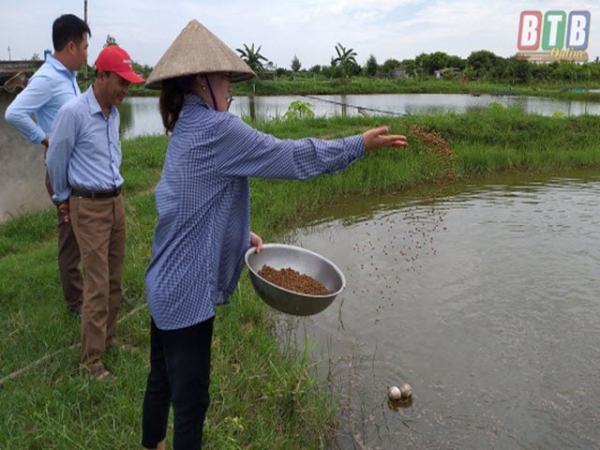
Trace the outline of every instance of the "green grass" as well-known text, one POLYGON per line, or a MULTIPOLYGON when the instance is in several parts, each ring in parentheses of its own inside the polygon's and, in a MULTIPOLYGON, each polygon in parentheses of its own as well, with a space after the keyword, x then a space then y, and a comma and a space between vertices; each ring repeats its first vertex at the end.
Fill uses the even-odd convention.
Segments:
MULTIPOLYGON (((55 213, 50 210, 19 217, 0 225, 0 379, 49 354, 46 360, 6 383, 0 393, 0 449, 123 449, 140 448, 141 406, 149 364, 149 315, 145 305, 144 272, 149 260, 156 216, 153 189, 160 175, 167 137, 146 137, 123 142, 123 166, 128 226, 127 255, 123 284, 132 303, 122 309, 118 334, 121 341, 133 343, 140 349, 135 353, 108 353, 105 363, 120 377, 116 384, 98 384, 78 376, 79 323, 64 308, 56 264, 55 213)), ((595 117, 557 118, 524 115, 519 109, 496 106, 477 112, 396 118, 356 118, 312 119, 290 122, 278 121, 254 124, 260 129, 285 139, 312 136, 331 138, 358 133, 374 125, 389 124, 393 132, 409 134, 412 126, 439 132, 455 155, 451 167, 415 137, 409 135, 410 149, 386 149, 369 155, 340 175, 318 177, 307 182, 263 180, 251 180, 253 229, 271 242, 343 197, 360 196, 375 192, 395 192, 413 189, 428 191, 432 183, 449 182, 448 168, 458 180, 501 172, 564 173, 584 167, 600 167, 600 119, 595 117)), ((335 426, 336 398, 316 371, 309 341, 299 347, 283 346, 274 334, 274 315, 255 295, 245 273, 230 306, 219 308, 215 329, 211 392, 212 400, 205 431, 207 449, 326 449, 327 437, 335 426)))
POLYGON ((510 92, 515 95, 536 96, 550 97, 565 100, 600 101, 600 93, 587 91, 579 92, 564 90, 565 83, 541 83, 537 81, 527 84, 518 84, 482 82, 473 81, 425 79, 421 80, 407 79, 383 79, 364 77, 351 77, 346 83, 342 83, 340 79, 329 79, 319 76, 313 78, 299 77, 292 79, 286 77, 275 80, 261 80, 255 79, 248 82, 235 84, 234 94, 238 96, 265 95, 329 95, 372 94, 423 94, 428 93, 451 94, 478 94, 505 95, 510 92))
MULTIPOLYGON (((519 84, 453 80, 441 80, 430 78, 420 80, 408 79, 382 79, 370 77, 357 76, 349 78, 346 83, 342 83, 340 79, 330 79, 323 76, 308 76, 304 75, 295 77, 282 77, 275 80, 262 80, 256 78, 248 82, 236 83, 234 87, 234 96, 306 95, 339 95, 362 94, 423 94, 427 93, 446 94, 479 94, 504 95, 508 93, 525 96, 539 96, 560 99, 565 101, 572 100, 595 102, 600 101, 600 93, 584 90, 580 92, 573 92, 566 83, 558 82, 553 83, 536 81, 526 84, 519 84)), ((160 91, 138 87, 130 92, 132 96, 158 96, 160 91)), ((590 89, 599 87, 598 83, 589 86, 590 89)))

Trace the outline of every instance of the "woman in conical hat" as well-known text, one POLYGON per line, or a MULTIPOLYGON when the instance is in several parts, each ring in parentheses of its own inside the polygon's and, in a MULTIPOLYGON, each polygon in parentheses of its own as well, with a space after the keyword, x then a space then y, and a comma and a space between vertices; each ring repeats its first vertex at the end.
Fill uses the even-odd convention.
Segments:
POLYGON ((216 111, 227 111, 231 100, 230 92, 217 91, 211 82, 218 83, 225 76, 231 82, 245 81, 254 78, 255 74, 247 64, 242 60, 218 38, 196 20, 192 20, 164 54, 156 65, 147 81, 146 86, 152 89, 162 89, 160 107, 164 125, 167 132, 172 132, 183 104, 183 95, 194 93, 202 98, 216 111), (201 82, 197 81, 200 74, 201 82), (220 94, 217 99, 216 93, 220 94))
POLYGON ((261 252, 263 239, 250 231, 249 177, 285 179, 307 179, 323 173, 337 174, 368 152, 387 146, 404 147, 408 145, 405 136, 388 134, 388 127, 373 128, 363 134, 335 140, 304 139, 296 140, 281 140, 258 131, 228 112, 232 82, 250 79, 255 74, 235 53, 197 21, 191 21, 162 57, 147 80, 147 87, 161 89, 160 109, 165 129, 172 134, 168 147, 162 175, 155 191, 158 220, 154 237, 152 256, 146 275, 147 296, 151 315, 151 366, 143 408, 143 445, 147 448, 164 448, 169 407, 172 402, 174 413, 173 449, 201 449, 203 424, 209 401, 210 355, 215 306, 227 303, 239 280, 246 250, 252 246, 261 252))

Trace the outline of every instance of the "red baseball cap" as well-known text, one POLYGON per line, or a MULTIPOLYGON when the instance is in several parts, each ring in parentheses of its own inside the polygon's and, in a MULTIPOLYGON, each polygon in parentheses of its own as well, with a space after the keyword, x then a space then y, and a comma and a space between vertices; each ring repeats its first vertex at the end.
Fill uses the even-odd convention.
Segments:
POLYGON ((144 83, 145 80, 133 71, 131 58, 127 52, 117 45, 109 45, 101 51, 95 63, 96 70, 102 70, 108 72, 114 72, 126 80, 132 83, 144 83))

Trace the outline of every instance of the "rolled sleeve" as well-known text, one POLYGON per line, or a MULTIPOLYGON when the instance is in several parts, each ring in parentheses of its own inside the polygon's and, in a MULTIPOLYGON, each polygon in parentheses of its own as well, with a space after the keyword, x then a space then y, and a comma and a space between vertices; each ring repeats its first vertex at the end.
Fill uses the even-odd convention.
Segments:
POLYGON ((14 99, 7 109, 5 114, 5 118, 8 123, 13 126, 26 138, 33 143, 41 143, 45 138, 47 134, 33 119, 32 115, 46 104, 50 99, 52 95, 52 88, 50 80, 42 75, 31 79, 26 89, 14 99))

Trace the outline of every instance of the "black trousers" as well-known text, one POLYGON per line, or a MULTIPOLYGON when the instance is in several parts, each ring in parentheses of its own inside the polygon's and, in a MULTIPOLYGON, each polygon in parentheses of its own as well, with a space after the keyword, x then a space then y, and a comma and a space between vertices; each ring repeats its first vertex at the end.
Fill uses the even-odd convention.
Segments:
POLYGON ((173 405, 174 423, 173 450, 199 450, 202 446, 202 434, 205 417, 209 404, 210 360, 214 317, 206 321, 187 328, 175 330, 159 330, 152 319, 151 326, 151 351, 150 355, 151 369, 148 377, 146 391, 143 404, 143 427, 142 446, 153 449, 166 437, 170 403, 173 405))
MULTIPOLYGON (((64 215, 57 209, 58 249, 58 264, 60 277, 65 301, 68 308, 74 312, 81 312, 83 300, 83 280, 79 265, 81 261, 79 246, 74 233, 71 222, 65 222, 64 215)), ((47 191, 50 197, 54 195, 48 173, 46 170, 46 176, 45 183, 47 191)))

